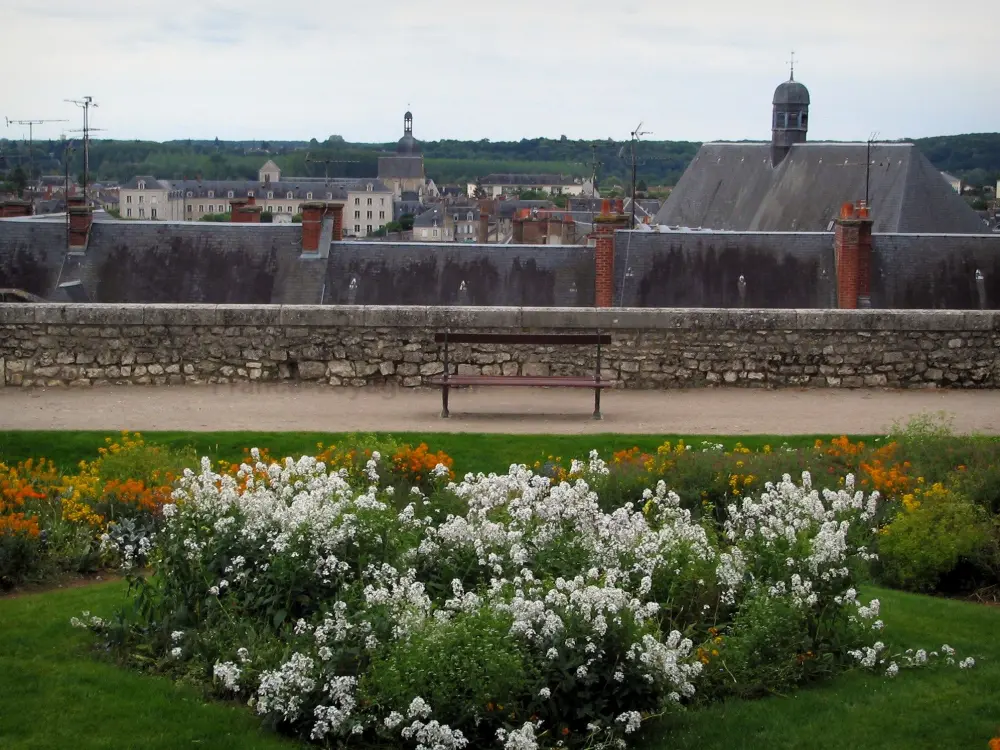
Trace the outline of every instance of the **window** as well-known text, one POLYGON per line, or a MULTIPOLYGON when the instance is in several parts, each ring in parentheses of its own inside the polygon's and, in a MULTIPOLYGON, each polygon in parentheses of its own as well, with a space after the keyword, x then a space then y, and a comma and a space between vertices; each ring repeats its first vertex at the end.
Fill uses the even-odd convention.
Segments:
POLYGON ((152 207, 151 212, 151 218, 155 220, 156 218, 157 220, 157 209, 152 207))
POLYGON ((214 190, 209 190, 207 194, 207 197, 210 198, 214 198, 214 190))
POLYGON ((144 196, 140 195, 138 198, 138 201, 140 204, 144 202, 144 196))
POLYGON ((253 190, 249 190, 247 194, 247 197, 252 198, 254 197, 254 192, 253 190))
POLYGON ((357 209, 354 213, 354 218, 356 219, 360 219, 360 211, 358 210, 357 209))
POLYGON ((306 197, 307 200, 312 200, 313 198, 313 193, 311 192, 307 192, 306 197))
POLYGON ((139 208, 139 218, 144 218, 145 214, 145 212, 144 208, 139 208))
POLYGON ((366 219, 372 219, 372 216, 373 212, 368 210, 366 219))
POLYGON ((189 204, 188 206, 187 204, 187 211, 188 213, 192 213, 193 209, 193 206, 189 204))
POLYGON ((232 199, 234 196, 234 191, 230 190, 227 194, 228 198, 232 199))
POLYGON ((127 208, 126 212, 126 216, 129 218, 133 217, 132 216, 132 210, 131 208, 127 208))
POLYGON ((379 214, 379 218, 384 220, 385 218, 385 211, 380 211, 379 214))
POLYGON ((359 233, 361 228, 360 225, 355 225, 354 230, 356 234, 359 233))
POLYGON ((367 234, 369 235, 371 234, 373 230, 372 225, 368 224, 370 225, 367 225, 367 234))
POLYGON ((372 205, 372 198, 368 198, 367 201, 367 205, 372 205))
POLYGON ((421 237, 426 238, 428 235, 428 230, 426 229, 422 229, 421 232, 421 237))
POLYGON ((210 213, 214 213, 215 211, 215 209, 214 204, 210 204, 209 206, 208 204, 208 212, 210 213))
POLYGON ((383 197, 384 198, 380 198, 380 205, 385 205, 385 198, 383 197))
POLYGON ((138 184, 138 189, 140 190, 144 190, 146 185, 145 181, 139 181, 138 184))
POLYGON ((273 213, 273 206, 269 205, 267 207, 267 212, 269 213, 273 213))
POLYGON ((472 221, 473 219, 473 215, 470 211, 467 215, 467 219, 468 221, 472 221))
POLYGON ((360 198, 356 197, 354 202, 356 206, 357 205, 360 205, 360 198))
POLYGON ((293 197, 293 192, 289 191, 288 193, 287 191, 286 197, 288 200, 292 200, 294 196, 293 197))
POLYGON ((327 194, 326 192, 326 199, 328 200, 332 200, 333 196, 332 193, 328 192, 327 194))
POLYGON ((131 195, 127 195, 126 198, 126 202, 127 204, 131 204, 132 202, 132 197, 131 195))
POLYGON ((268 191, 267 194, 267 198, 269 199, 273 199, 274 196, 273 191, 268 191))
POLYGON ((199 203, 198 210, 200 213, 204 213, 204 205, 199 203))
POLYGON ((366 188, 368 192, 372 192, 373 188, 373 185, 370 183, 368 183, 366 187, 366 188))
POLYGON ((437 238, 439 233, 438 229, 434 228, 436 229, 433 229, 433 237, 437 238))

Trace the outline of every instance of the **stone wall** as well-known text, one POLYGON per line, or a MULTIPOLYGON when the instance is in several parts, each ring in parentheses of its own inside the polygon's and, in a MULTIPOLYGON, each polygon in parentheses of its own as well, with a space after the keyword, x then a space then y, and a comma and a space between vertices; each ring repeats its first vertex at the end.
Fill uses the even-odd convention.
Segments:
MULTIPOLYGON (((602 377, 628 388, 668 388, 712 385, 854 387, 858 386, 1000 388, 1000 312, 962 311, 637 309, 309 306, 0 304, 0 381, 8 386, 85 386, 111 384, 195 384, 252 381, 321 381, 336 385, 420 385, 444 368, 434 333, 449 325, 454 330, 558 332, 601 329, 612 334, 613 344, 603 352, 602 377)), ((590 347, 515 346, 453 346, 450 359, 459 373, 512 374, 590 374, 596 369, 596 351, 590 347)))

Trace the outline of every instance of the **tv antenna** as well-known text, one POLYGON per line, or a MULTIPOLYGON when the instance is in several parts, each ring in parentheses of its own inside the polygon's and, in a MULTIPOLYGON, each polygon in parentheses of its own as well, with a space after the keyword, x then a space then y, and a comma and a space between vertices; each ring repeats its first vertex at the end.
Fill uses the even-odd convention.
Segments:
MULTIPOLYGON (((636 191, 637 169, 636 145, 642 135, 652 134, 652 131, 645 131, 641 130, 643 122, 641 121, 631 133, 629 142, 631 174, 631 223, 630 228, 634 229, 635 225, 636 203, 636 191)), ((623 158, 626 146, 624 144, 618 154, 619 158, 623 158)))
POLYGON ((867 142, 866 175, 865 199, 866 203, 865 205, 870 208, 869 198, 870 188, 870 176, 872 159, 871 154, 873 144, 877 144, 878 132, 873 132, 870 136, 867 142))
POLYGON ((357 160, 347 160, 325 159, 312 159, 309 152, 307 152, 305 159, 305 164, 316 163, 324 163, 324 170, 325 180, 329 183, 329 176, 328 172, 330 164, 340 164, 361 163, 357 160))
POLYGON ((31 179, 34 179, 33 146, 33 126, 43 124, 54 122, 67 122, 67 120, 61 119, 33 119, 15 120, 5 117, 6 123, 8 127, 13 124, 28 126, 29 132, 28 147, 29 167, 29 172, 31 179))
POLYGON ((99 106, 93 100, 92 96, 86 96, 81 100, 77 100, 67 99, 66 102, 75 104, 83 110, 83 126, 82 130, 75 130, 71 132, 82 132, 84 143, 84 170, 83 195, 86 203, 87 187, 89 180, 89 150, 90 132, 104 130, 101 128, 91 128, 89 122, 89 112, 90 108, 99 106))

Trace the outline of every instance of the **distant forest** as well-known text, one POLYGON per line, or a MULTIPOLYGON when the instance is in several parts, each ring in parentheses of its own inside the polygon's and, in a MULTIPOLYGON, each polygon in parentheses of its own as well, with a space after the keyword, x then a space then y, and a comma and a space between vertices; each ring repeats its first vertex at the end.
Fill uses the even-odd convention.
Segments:
MULTIPOLYGON (((207 179, 254 179, 265 160, 274 159, 287 176, 365 177, 377 174, 378 155, 395 149, 395 143, 379 144, 349 143, 337 135, 322 141, 256 141, 189 140, 164 142, 95 140, 90 143, 90 181, 123 182, 137 175, 152 175, 160 179, 202 178, 207 179)), ((440 185, 471 182, 492 172, 558 173, 589 178, 596 162, 601 186, 627 185, 630 174, 630 143, 539 138, 507 142, 445 140, 421 142, 426 173, 440 185)), ((965 179, 971 185, 995 184, 1000 177, 1000 132, 913 139, 937 168, 965 179)), ((28 145, 24 141, 4 139, 0 141, 0 181, 20 165, 26 173, 32 163, 36 174, 64 174, 68 155, 71 175, 78 176, 83 170, 82 142, 76 141, 46 140, 34 142, 33 161, 28 159, 28 145)), ((636 146, 638 180, 650 186, 675 184, 701 145, 695 142, 641 141, 636 146)))

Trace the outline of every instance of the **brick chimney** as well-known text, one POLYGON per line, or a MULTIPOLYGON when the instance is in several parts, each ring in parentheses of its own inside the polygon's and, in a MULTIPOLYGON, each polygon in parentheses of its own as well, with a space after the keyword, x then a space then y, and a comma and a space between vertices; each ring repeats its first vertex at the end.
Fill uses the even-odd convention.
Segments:
POLYGON ((871 286, 872 220, 869 208, 863 200, 856 203, 844 203, 835 224, 834 244, 836 269, 838 307, 842 309, 856 309, 860 307, 871 307, 871 286))
POLYGON ((301 204, 302 224, 302 252, 314 253, 319 252, 322 229, 324 219, 333 218, 333 228, 332 241, 341 241, 343 233, 342 226, 343 204, 320 201, 308 201, 301 204))
POLYGON ((615 230, 628 228, 628 217, 624 214, 622 201, 603 200, 601 214, 594 217, 596 236, 595 261, 595 307, 612 307, 615 277, 614 270, 615 242, 615 230))
POLYGON ((30 201, 14 198, 0 204, 0 218, 11 218, 32 216, 33 210, 33 205, 30 201))
POLYGON ((241 198, 231 200, 231 223, 248 223, 259 224, 261 219, 262 206, 252 205, 248 202, 248 199, 241 198))
POLYGON ((479 244, 488 244, 489 228, 489 214, 482 210, 479 217, 478 238, 479 244))
POLYGON ((87 246, 93 218, 93 214, 92 209, 88 206, 71 205, 68 207, 69 219, 69 248, 72 249, 84 250, 87 246))

